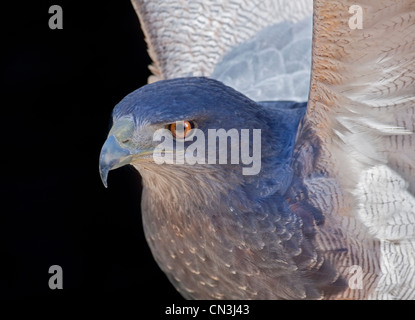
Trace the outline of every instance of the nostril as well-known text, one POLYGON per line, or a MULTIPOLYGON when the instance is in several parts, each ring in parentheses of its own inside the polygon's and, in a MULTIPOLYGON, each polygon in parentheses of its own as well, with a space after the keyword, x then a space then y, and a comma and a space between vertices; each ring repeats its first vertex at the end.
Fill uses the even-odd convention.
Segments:
POLYGON ((127 143, 131 140, 130 139, 126 139, 122 141, 123 144, 127 143))

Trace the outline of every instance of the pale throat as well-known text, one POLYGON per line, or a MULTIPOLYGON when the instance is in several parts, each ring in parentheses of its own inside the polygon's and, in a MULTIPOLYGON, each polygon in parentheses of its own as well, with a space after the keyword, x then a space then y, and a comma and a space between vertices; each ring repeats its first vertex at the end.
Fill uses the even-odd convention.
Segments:
MULTIPOLYGON (((193 166, 184 165, 180 166, 174 165, 173 171, 170 165, 157 165, 153 164, 147 165, 139 164, 134 166, 139 172, 142 177, 143 183, 143 193, 142 202, 143 210, 150 211, 152 215, 160 215, 159 218, 171 219, 174 217, 179 220, 185 219, 188 220, 190 215, 194 218, 199 218, 200 215, 207 216, 211 214, 225 214, 231 204, 228 204, 230 192, 237 186, 243 183, 242 178, 236 173, 228 172, 225 174, 210 166, 201 166, 197 168, 193 166)), ((143 215, 150 214, 147 212, 143 212, 143 215)))

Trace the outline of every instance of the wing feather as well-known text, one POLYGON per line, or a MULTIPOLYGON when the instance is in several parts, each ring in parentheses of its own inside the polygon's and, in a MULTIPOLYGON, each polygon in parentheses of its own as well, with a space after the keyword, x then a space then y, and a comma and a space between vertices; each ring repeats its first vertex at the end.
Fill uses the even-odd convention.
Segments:
POLYGON ((231 48, 249 39, 262 29, 282 21, 298 21, 311 14, 312 10, 312 2, 308 0, 299 0, 295 1, 285 0, 193 0, 174 0, 170 1, 156 0, 132 0, 133 5, 140 19, 141 25, 146 37, 149 53, 153 61, 151 69, 154 76, 149 79, 150 82, 165 79, 189 76, 210 76, 213 72, 216 65, 231 48))
POLYGON ((297 138, 295 166, 309 192, 310 202, 322 210, 326 218, 326 225, 321 228, 320 247, 346 276, 354 263, 363 269, 364 291, 349 289, 342 297, 391 298, 415 298, 415 134, 415 0, 394 1, 390 0, 360 0, 359 5, 362 10, 362 29, 355 28, 349 22, 358 11, 348 10, 357 3, 349 0, 337 1, 314 0, 314 14, 312 71, 308 109, 297 138), (330 252, 346 247, 348 254, 342 259, 334 260, 330 252), (333 245, 340 232, 344 238, 339 244, 333 245))

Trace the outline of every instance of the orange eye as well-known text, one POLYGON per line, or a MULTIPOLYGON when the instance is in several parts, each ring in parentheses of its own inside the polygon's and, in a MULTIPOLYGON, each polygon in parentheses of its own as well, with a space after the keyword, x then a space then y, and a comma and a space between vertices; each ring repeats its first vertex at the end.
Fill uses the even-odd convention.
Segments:
POLYGON ((187 137, 192 129, 194 128, 194 126, 193 122, 189 121, 178 121, 178 122, 168 125, 168 129, 172 132, 173 136, 178 139, 183 139, 187 137))

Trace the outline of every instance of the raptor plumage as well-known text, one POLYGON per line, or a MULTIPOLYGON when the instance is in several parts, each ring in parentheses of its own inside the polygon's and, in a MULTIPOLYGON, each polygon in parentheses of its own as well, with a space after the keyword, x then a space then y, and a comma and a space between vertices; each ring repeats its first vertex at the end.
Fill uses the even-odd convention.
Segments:
POLYGON ((353 13, 354 1, 313 1, 313 49, 311 62, 306 60, 307 33, 301 33, 312 10, 312 1, 161 1, 133 0, 145 33, 153 62, 151 84, 127 96, 113 111, 114 126, 101 154, 101 171, 104 181, 109 170, 130 163, 140 171, 144 186, 142 209, 146 237, 155 258, 177 289, 187 298, 330 299, 415 299, 415 134, 415 1, 359 1, 364 28, 352 28, 349 23, 353 13), (157 144, 152 139, 155 131, 171 123, 192 119, 204 133, 211 129, 262 129, 261 173, 253 176, 242 176, 239 164, 218 165, 156 165, 150 156, 157 144), (305 102, 308 83, 310 89, 306 112, 304 104, 276 101, 287 99, 305 102), (275 43, 265 35, 276 35, 283 29, 288 32, 275 43), (225 81, 228 86, 204 76, 225 81), (291 48, 292 56, 282 54, 291 48), (307 65, 311 70, 311 81, 306 69, 307 65), (295 84, 304 89, 294 91, 295 84))

